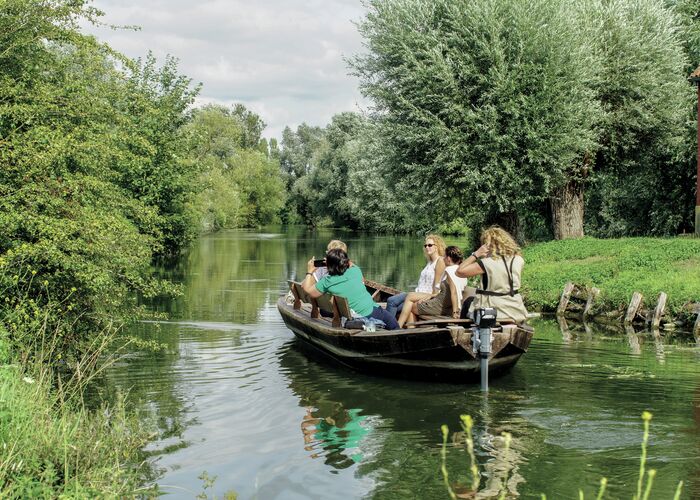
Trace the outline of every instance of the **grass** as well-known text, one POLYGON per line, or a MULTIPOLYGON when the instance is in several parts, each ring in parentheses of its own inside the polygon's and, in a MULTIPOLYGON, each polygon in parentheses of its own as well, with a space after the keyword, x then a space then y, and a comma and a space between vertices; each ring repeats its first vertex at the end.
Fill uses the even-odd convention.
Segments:
POLYGON ((46 379, 35 378, 26 374, 19 367, 6 365, 0 369, 0 476, 0 498, 49 498, 122 497, 148 493, 141 489, 142 475, 134 465, 139 463, 139 451, 150 437, 134 419, 126 414, 122 404, 92 412, 73 407, 60 400, 46 379))
POLYGON ((642 293, 648 306, 653 307, 660 292, 666 292, 668 296, 667 311, 673 315, 682 314, 684 305, 690 302, 700 302, 700 240, 687 238, 638 238, 604 239, 585 238, 576 240, 554 241, 526 246, 523 251, 526 264, 522 278, 523 284, 522 289, 528 308, 545 312, 555 312, 565 282, 571 281, 578 285, 595 286, 601 290, 597 307, 598 311, 615 311, 625 309, 634 291, 642 293))
POLYGON ((43 339, 36 348, 30 362, 10 340, 9 335, 0 328, 0 498, 94 498, 150 497, 158 495, 155 487, 143 488, 151 476, 150 466, 142 461, 142 447, 153 437, 137 417, 126 412, 123 401, 91 411, 86 409, 82 400, 83 391, 90 379, 111 361, 103 354, 115 332, 102 332, 87 352, 72 365, 68 376, 58 377, 55 370, 47 360, 55 357, 60 340, 42 330, 38 335, 43 339))

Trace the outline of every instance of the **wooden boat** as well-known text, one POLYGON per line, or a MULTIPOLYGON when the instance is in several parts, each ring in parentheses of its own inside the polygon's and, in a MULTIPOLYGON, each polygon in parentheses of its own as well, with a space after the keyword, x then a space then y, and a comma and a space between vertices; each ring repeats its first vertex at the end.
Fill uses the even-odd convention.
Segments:
MULTIPOLYGON (((473 350, 471 321, 434 317, 417 322, 410 328, 390 331, 381 329, 372 332, 357 328, 345 328, 343 318, 350 318, 349 307, 344 299, 325 295, 315 300, 306 294, 299 283, 290 282, 290 295, 281 297, 278 301, 278 309, 286 325, 305 346, 320 354, 355 370, 404 378, 435 379, 456 383, 471 382, 479 379, 479 361, 473 350), (325 311, 328 317, 322 316, 321 311, 325 311)), ((514 366, 522 354, 526 352, 534 332, 528 325, 501 324, 492 331, 492 348, 489 360, 489 377, 502 374, 514 366)), ((375 300, 380 303, 399 291, 366 279, 365 284, 375 300)))

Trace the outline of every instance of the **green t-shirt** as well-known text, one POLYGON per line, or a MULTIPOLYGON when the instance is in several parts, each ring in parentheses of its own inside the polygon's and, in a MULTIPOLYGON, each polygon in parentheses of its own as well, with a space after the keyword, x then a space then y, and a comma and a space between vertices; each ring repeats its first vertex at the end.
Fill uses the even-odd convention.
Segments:
POLYGON ((322 293, 329 293, 347 299, 350 308, 358 314, 362 316, 369 316, 376 305, 371 296, 367 291, 362 279, 362 272, 358 266, 354 265, 347 269, 343 275, 338 276, 326 275, 316 284, 316 289, 322 293))

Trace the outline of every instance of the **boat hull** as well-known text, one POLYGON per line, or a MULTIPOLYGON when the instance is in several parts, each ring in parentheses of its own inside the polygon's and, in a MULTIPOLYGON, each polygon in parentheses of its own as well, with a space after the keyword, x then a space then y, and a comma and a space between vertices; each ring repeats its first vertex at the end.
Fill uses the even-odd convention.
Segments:
MULTIPOLYGON (((471 331, 455 326, 433 326, 392 331, 380 330, 373 333, 332 327, 329 321, 322 318, 314 319, 303 309, 295 309, 282 298, 278 302, 278 308, 286 325, 301 342, 307 351, 358 371, 402 378, 440 380, 456 383, 474 382, 480 378, 479 361, 471 349, 471 331)), ((526 350, 532 336, 532 331, 518 329, 517 333, 494 332, 493 352, 489 362, 489 375, 494 376, 503 374, 515 365, 520 357, 526 350)))

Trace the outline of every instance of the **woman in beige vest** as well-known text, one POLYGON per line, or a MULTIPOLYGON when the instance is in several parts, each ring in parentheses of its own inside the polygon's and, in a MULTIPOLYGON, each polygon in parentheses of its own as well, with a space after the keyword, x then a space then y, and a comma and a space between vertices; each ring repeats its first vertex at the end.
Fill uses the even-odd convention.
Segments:
POLYGON ((466 278, 481 275, 482 282, 470 307, 468 303, 471 299, 467 299, 463 307, 468 306, 470 311, 481 308, 495 308, 497 312, 497 319, 521 322, 527 320, 527 312, 519 291, 521 284, 521 275, 524 264, 519 247, 509 233, 497 226, 493 226, 483 231, 481 238, 482 246, 463 261, 456 272, 457 276, 466 278))

